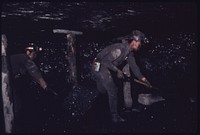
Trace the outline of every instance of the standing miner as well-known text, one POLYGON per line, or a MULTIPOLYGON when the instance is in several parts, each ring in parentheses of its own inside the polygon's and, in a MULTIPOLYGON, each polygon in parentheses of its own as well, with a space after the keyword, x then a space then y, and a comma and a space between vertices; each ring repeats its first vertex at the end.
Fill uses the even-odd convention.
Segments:
POLYGON ((35 114, 34 106, 33 97, 34 97, 33 93, 30 88, 30 82, 33 78, 46 92, 48 89, 47 84, 43 78, 40 71, 36 65, 33 60, 37 57, 37 53, 41 48, 38 47, 32 44, 29 44, 25 49, 25 53, 18 54, 12 55, 10 57, 11 68, 12 74, 13 86, 14 102, 15 122, 15 132, 20 132, 25 130, 23 129, 29 130, 25 128, 27 127, 25 126, 29 126, 32 121, 37 118, 33 117, 36 116, 31 114, 35 114))
MULTIPOLYGON (((128 42, 126 43, 116 43, 109 46, 108 46, 100 52, 94 60, 93 67, 93 71, 97 85, 98 90, 102 93, 107 93, 108 95, 110 111, 111 111, 112 119, 113 122, 123 122, 126 120, 122 118, 121 118, 118 112, 117 107, 117 88, 112 77, 111 72, 115 72, 116 73, 118 78, 123 79, 125 75, 129 77, 130 75, 129 66, 132 71, 137 78, 142 81, 146 83, 150 87, 152 86, 151 85, 147 79, 141 73, 139 68, 136 63, 134 55, 134 52, 138 51, 141 46, 141 42, 146 40, 145 36, 141 31, 135 30, 134 30, 131 35, 128 42), (119 66, 126 61, 128 63, 120 71, 119 66)), ((130 108, 132 107, 132 99, 131 95, 130 82, 124 82, 124 95, 125 107, 130 108)))

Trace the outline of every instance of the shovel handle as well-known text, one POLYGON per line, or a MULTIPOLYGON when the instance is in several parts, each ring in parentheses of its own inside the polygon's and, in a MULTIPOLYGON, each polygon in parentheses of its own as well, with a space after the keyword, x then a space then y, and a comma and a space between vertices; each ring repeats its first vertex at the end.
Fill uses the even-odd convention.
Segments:
POLYGON ((59 96, 58 95, 54 90, 50 89, 49 89, 55 96, 59 96))
MULTIPOLYGON (((141 81, 137 79, 134 79, 134 82, 138 83, 147 87, 151 89, 160 90, 156 87, 152 86, 150 86, 144 82, 141 81)), ((130 81, 130 77, 128 77, 128 76, 124 74, 124 79, 122 80, 126 81, 130 81)))
POLYGON ((158 90, 158 88, 156 87, 151 86, 150 84, 150 86, 147 84, 139 80, 135 79, 134 78, 134 82, 136 82, 140 84, 144 85, 149 88, 158 90))

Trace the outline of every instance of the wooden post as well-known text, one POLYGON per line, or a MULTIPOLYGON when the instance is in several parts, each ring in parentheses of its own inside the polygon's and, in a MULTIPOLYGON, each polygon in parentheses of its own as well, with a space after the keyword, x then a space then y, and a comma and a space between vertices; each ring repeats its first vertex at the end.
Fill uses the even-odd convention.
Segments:
POLYGON ((2 35, 2 42, 1 40, 2 46, 1 56, 2 64, 2 91, 3 107, 4 119, 5 129, 5 133, 10 133, 12 132, 14 119, 13 104, 12 93, 10 83, 9 72, 8 68, 7 53, 6 54, 7 46, 7 39, 5 35, 2 35))
POLYGON ((68 34, 66 35, 67 39, 68 46, 67 47, 67 52, 66 59, 68 60, 69 64, 70 73, 69 82, 71 82, 73 85, 73 87, 77 86, 78 82, 77 81, 77 75, 76 60, 76 56, 75 43, 74 45, 76 38, 75 40, 75 35, 70 33, 71 34, 68 34))
POLYGON ((68 60, 69 64, 69 69, 70 75, 68 81, 68 82, 73 84, 73 88, 77 86, 78 85, 77 76, 76 60, 76 48, 75 50, 76 46, 75 42, 76 40, 76 35, 82 35, 83 33, 78 31, 74 31, 62 29, 55 29, 54 28, 53 33, 59 33, 66 34, 67 43, 68 47, 67 45, 67 50, 65 58, 68 60))

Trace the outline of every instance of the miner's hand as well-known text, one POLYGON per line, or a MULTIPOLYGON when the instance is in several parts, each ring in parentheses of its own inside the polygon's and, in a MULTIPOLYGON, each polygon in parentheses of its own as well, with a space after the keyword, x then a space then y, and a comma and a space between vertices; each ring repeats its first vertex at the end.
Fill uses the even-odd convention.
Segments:
POLYGON ((117 77, 121 79, 124 78, 123 72, 121 70, 117 70, 117 77))
POLYGON ((150 88, 152 88, 152 86, 148 80, 144 77, 140 80, 147 84, 146 86, 150 88))

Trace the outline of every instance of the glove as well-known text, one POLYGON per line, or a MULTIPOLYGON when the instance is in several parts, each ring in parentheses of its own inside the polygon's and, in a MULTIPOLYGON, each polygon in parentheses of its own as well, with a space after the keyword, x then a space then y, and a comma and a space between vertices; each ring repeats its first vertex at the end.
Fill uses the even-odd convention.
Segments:
POLYGON ((144 76, 141 80, 148 85, 146 86, 150 88, 152 87, 152 86, 148 80, 147 80, 144 76))
POLYGON ((123 72, 121 70, 117 70, 117 77, 121 79, 124 78, 123 72))

